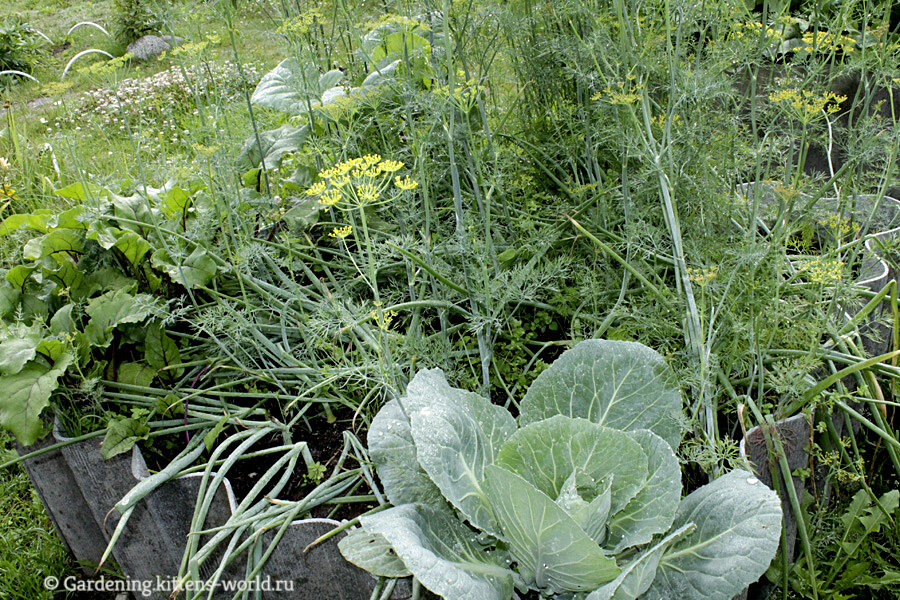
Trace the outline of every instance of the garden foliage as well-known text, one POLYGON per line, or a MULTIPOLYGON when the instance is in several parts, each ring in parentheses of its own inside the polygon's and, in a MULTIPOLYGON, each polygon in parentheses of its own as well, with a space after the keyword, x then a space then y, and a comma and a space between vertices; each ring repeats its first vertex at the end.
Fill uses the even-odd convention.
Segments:
POLYGON ((681 469, 673 451, 680 441, 681 395, 660 355, 639 343, 587 339, 565 353, 536 378, 524 397, 518 422, 505 409, 492 405, 479 395, 450 387, 440 370, 419 371, 402 398, 384 405, 369 429, 369 451, 393 508, 360 518, 362 527, 339 544, 346 558, 377 575, 394 577, 410 574, 447 600, 507 600, 514 589, 539 591, 544 597, 556 598, 571 592, 588 592, 587 600, 671 598, 729 600, 767 570, 780 538, 781 508, 777 496, 747 471, 735 470, 681 499, 681 469))

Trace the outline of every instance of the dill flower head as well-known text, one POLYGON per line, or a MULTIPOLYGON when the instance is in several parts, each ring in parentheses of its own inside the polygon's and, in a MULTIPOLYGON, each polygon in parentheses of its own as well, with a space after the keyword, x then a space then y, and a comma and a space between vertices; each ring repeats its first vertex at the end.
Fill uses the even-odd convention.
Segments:
POLYGON ((337 227, 333 229, 329 236, 337 238, 344 239, 349 236, 352 232, 352 226, 348 225, 347 226, 337 227))
POLYGON ((394 182, 396 187, 402 190, 410 190, 414 189, 418 186, 418 182, 414 181, 407 175, 404 179, 399 176, 395 177, 394 182))
POLYGON ((818 119, 827 114, 833 114, 840 111, 840 105, 847 100, 846 96, 838 95, 831 91, 827 91, 820 95, 808 90, 786 88, 769 94, 769 100, 786 108, 788 112, 803 123, 809 123, 818 119))
POLYGON ((844 262, 836 259, 828 259, 820 257, 806 260, 800 263, 797 268, 800 272, 805 274, 808 280, 814 283, 832 283, 840 280, 843 276, 843 272, 844 262))
MULTIPOLYGON (((390 202, 399 196, 398 191, 390 187, 391 176, 405 166, 403 162, 383 158, 377 154, 371 154, 340 162, 319 172, 319 181, 307 189, 307 194, 316 197, 319 203, 327 209, 332 206, 347 208, 358 208, 390 202)), ((408 176, 403 178, 398 175, 392 179, 401 192, 414 189, 418 184, 408 176)))

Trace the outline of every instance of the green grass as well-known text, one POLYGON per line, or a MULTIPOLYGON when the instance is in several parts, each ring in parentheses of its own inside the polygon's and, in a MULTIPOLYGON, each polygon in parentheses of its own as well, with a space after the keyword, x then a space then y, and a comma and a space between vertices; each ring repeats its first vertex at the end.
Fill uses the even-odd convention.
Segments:
MULTIPOLYGON (((863 402, 871 427, 816 449, 846 499, 861 486, 877 495, 897 484, 900 462, 894 447, 893 407, 872 410, 884 395, 890 403, 900 370, 867 365, 852 316, 873 294, 854 285, 870 214, 856 213, 857 231, 833 232, 857 194, 873 194, 898 184, 898 40, 875 19, 885 5, 810 3, 795 8, 803 23, 770 13, 772 32, 752 26, 763 15, 723 0, 705 4, 571 1, 541 4, 480 0, 423 6, 401 2, 238 2, 206 3, 174 2, 171 31, 206 47, 155 61, 109 68, 96 56, 84 57, 61 83, 62 69, 77 52, 93 46, 121 54, 116 42, 82 29, 67 49, 39 56, 35 73, 42 83, 22 82, 3 92, 13 106, 0 121, 0 155, 14 162, 8 176, 18 193, 1 214, 94 205, 94 198, 60 198, 54 191, 81 182, 103 187, 120 205, 80 216, 107 236, 135 234, 152 248, 134 265, 121 250, 97 249, 71 268, 109 267, 138 292, 170 303, 151 320, 175 340, 185 371, 152 369, 151 380, 115 387, 121 364, 149 366, 140 326, 116 324, 111 347, 83 347, 54 406, 77 406, 98 424, 143 407, 155 432, 174 426, 157 399, 190 394, 192 427, 220 419, 219 400, 232 410, 221 440, 246 427, 233 414, 273 417, 255 427, 296 426, 292 443, 302 437, 301 422, 326 427, 341 409, 353 414, 351 432, 364 440, 366 421, 422 367, 441 367, 455 386, 478 391, 515 410, 527 385, 565 348, 589 336, 638 341, 660 351, 678 374, 684 396, 687 440, 680 450, 688 490, 734 465, 742 427, 804 411, 842 415, 848 398, 863 402), (314 67, 307 89, 334 67, 354 93, 324 109, 261 102, 250 109, 242 93, 163 94, 147 88, 149 103, 120 122, 81 103, 86 91, 111 90, 127 78, 143 81, 172 67, 206 69, 236 58, 264 73, 289 56, 314 67), (399 161, 419 187, 395 196, 389 179, 378 202, 360 207, 350 191, 327 213, 306 192, 322 169, 370 153, 399 161), (425 7, 447 9, 447 19, 418 30, 411 49, 393 36, 375 50, 373 26, 413 27, 384 14, 419 15, 425 7), (797 32, 788 41, 797 48, 781 55, 781 30, 804 24, 878 43, 805 49, 797 32), (254 144, 282 125, 304 142, 255 172, 254 144), (835 176, 802 168, 808 142, 851 158, 835 176), (373 59, 392 52, 401 65, 385 88, 364 88, 373 59), (191 210, 169 211, 165 199, 141 195, 168 182, 192 196, 191 210), (861 70, 872 75, 872 84, 840 102, 829 90, 861 70), (190 259, 216 274, 187 284, 169 262, 190 259), (767 180, 764 203, 734 193, 741 182, 767 180), (120 195, 157 212, 123 216, 120 195), (850 365, 860 369, 857 381, 826 376, 850 365), (824 100, 821 105, 788 102, 803 95, 824 100), (751 96, 747 73, 758 73, 756 95, 751 96), (841 202, 817 199, 839 193, 841 202)), ((27 262, 37 273, 25 291, 54 309, 70 304, 79 324, 100 291, 40 288, 56 276, 49 259, 39 265, 22 257, 31 231, 0 237, 0 266, 27 262)), ((112 28, 111 3, 20 4, 16 9, 57 42, 73 23, 100 14, 112 28)), ((897 301, 881 298, 886 347, 896 347, 897 301)), ((23 305, 5 310, 3 327, 15 328, 35 317, 23 305)), ((834 531, 814 523, 804 561, 834 531)), ((803 598, 816 572, 797 572, 791 594, 803 598)))
MULTIPOLYGON (((23 468, 18 466, 0 471, 0 595, 11 600, 43 600, 53 598, 54 594, 44 588, 43 581, 46 576, 61 577, 75 572, 73 566, 44 509, 23 468)), ((16 457, 10 437, 4 433, 0 435, 0 463, 16 457)))

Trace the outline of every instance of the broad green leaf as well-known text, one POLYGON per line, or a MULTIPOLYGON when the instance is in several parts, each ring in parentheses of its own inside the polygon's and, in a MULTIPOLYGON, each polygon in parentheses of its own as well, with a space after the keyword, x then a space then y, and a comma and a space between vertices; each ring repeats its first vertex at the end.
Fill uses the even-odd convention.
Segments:
POLYGON ((219 436, 224 430, 230 417, 228 414, 224 414, 211 430, 204 435, 204 443, 208 452, 212 452, 215 443, 219 436))
POLYGON ((33 444, 41 435, 44 429, 39 415, 49 403, 50 396, 58 385, 58 379, 73 361, 72 354, 67 354, 50 367, 35 361, 29 362, 17 374, 0 376, 0 426, 12 432, 21 444, 27 446, 33 444))
POLYGON ((0 282, 0 318, 7 318, 12 315, 17 305, 21 296, 21 292, 10 284, 8 280, 2 279, 0 282))
POLYGON ((420 52, 426 55, 430 52, 430 43, 424 38, 411 32, 396 32, 384 37, 379 44, 372 52, 371 58, 372 62, 380 68, 386 64, 405 57, 420 52))
POLYGON ((607 525, 611 504, 611 491, 613 476, 609 477, 599 488, 599 492, 590 503, 584 500, 580 494, 577 487, 578 472, 574 471, 564 485, 559 497, 556 501, 591 539, 600 545, 605 541, 607 534, 607 525))
POLYGON ((137 414, 131 417, 115 417, 110 419, 105 437, 101 445, 101 454, 103 458, 107 459, 130 450, 139 441, 147 439, 150 429, 147 423, 148 411, 140 411, 141 414, 137 414))
POLYGON ((634 342, 602 340, 585 340, 563 354, 532 383, 522 402, 520 422, 525 425, 559 414, 583 418, 610 427, 623 430, 649 429, 664 439, 674 448, 678 447, 681 437, 681 395, 673 374, 659 354, 644 345, 634 342))
POLYGON ((547 593, 590 591, 615 578, 620 573, 614 559, 604 553, 596 542, 589 538, 559 505, 520 476, 492 464, 486 468, 483 486, 490 500, 513 559, 518 565, 518 573, 529 587, 535 587, 547 593))
POLYGON ((135 232, 125 230, 118 233, 114 247, 119 250, 132 265, 137 267, 151 248, 149 242, 135 232))
POLYGON ((52 213, 35 212, 30 214, 14 214, 9 216, 0 223, 0 236, 5 236, 21 229, 26 229, 45 233, 49 231, 48 224, 52 218, 52 213))
POLYGON ((79 230, 83 230, 87 228, 87 224, 85 221, 85 206, 79 205, 62 212, 54 214, 48 221, 48 226, 52 228, 65 228, 79 230))
POLYGON ((370 533, 361 528, 355 528, 339 541, 338 546, 341 553, 348 561, 376 576, 397 578, 410 576, 411 573, 397 555, 395 550, 382 535, 370 533))
POLYGON ((659 562, 665 550, 673 543, 687 534, 694 529, 694 524, 687 524, 667 536, 652 546, 643 551, 636 557, 622 567, 622 571, 616 579, 602 586, 587 596, 586 600, 633 600, 648 590, 655 577, 659 562))
POLYGON ((156 250, 151 257, 151 263, 153 267, 164 271, 169 274, 172 280, 188 288, 203 286, 210 282, 217 272, 217 267, 215 262, 202 247, 197 246, 185 259, 183 263, 179 264, 163 249, 156 250))
POLYGON ((305 231, 318 222, 319 212, 321 207, 318 202, 314 197, 308 197, 297 203, 285 213, 282 219, 293 231, 305 231))
POLYGON ((361 84, 362 88, 381 84, 394 77, 396 73, 402 64, 401 58, 396 60, 384 65, 379 68, 375 69, 365 78, 361 84))
POLYGON ((49 325, 50 332, 55 335, 67 333, 72 333, 75 329, 75 324, 72 316, 72 312, 74 308, 74 304, 67 304, 55 312, 50 320, 49 325))
POLYGON ((104 347, 108 346, 112 339, 112 329, 120 324, 131 323, 139 323, 149 316, 158 306, 158 301, 153 297, 147 294, 132 295, 124 289, 107 292, 88 303, 85 312, 92 318, 85 329, 85 333, 90 343, 95 346, 104 347))
POLYGON ((184 214, 190 205, 192 200, 191 195, 186 191, 180 188, 174 186, 169 189, 164 198, 162 204, 162 209, 165 214, 170 217, 184 214))
POLYGON ((72 349, 70 344, 60 339, 50 338, 45 338, 40 340, 36 348, 37 354, 44 356, 50 361, 54 363, 59 360, 72 349))
POLYGON ((383 535, 412 574, 428 589, 444 598, 456 600, 510 600, 513 590, 513 574, 505 565, 506 554, 486 551, 477 543, 471 529, 445 512, 426 505, 405 504, 373 515, 360 517, 361 524, 369 533, 383 535))
POLYGON ((369 453, 383 486, 385 494, 392 504, 397 505, 418 502, 435 506, 447 504, 440 491, 430 479, 417 460, 415 447, 408 417, 403 413, 400 403, 396 400, 391 400, 383 406, 373 419, 367 435, 369 453))
POLYGON ((656 576, 646 595, 646 600, 667 600, 674 597, 683 600, 729 600, 751 583, 757 581, 770 565, 780 541, 782 512, 781 505, 777 495, 747 471, 735 470, 700 488, 683 499, 676 514, 673 527, 678 528, 693 522, 696 528, 666 551, 660 561, 656 576))
POLYGON ((156 370, 144 364, 133 362, 128 362, 118 366, 117 377, 117 382, 144 387, 150 386, 157 373, 156 370))
POLYGON ((406 397, 401 399, 402 407, 409 416, 419 463, 444 496, 467 517, 473 525, 489 532, 496 531, 490 504, 481 488, 484 467, 493 463, 502 444, 516 429, 515 421, 503 407, 496 406, 477 394, 450 387, 440 369, 420 370, 408 386, 406 397))
POLYGON ((22 370, 26 363, 35 358, 38 346, 42 339, 43 329, 38 322, 29 327, 19 326, 10 328, 7 333, 8 337, 0 343, 0 374, 9 375, 15 374, 22 370))
POLYGON ((609 534, 607 547, 617 554, 627 547, 647 543, 657 534, 666 532, 670 529, 681 498, 681 474, 680 465, 671 447, 660 437, 648 430, 638 430, 626 433, 641 446, 648 458, 648 476, 635 496, 623 509, 612 515, 609 524, 609 534))
MULTIPOLYGON (((155 324, 147 329, 144 344, 144 352, 147 363, 157 371, 159 371, 171 365, 175 365, 181 363, 181 356, 177 345, 175 341, 167 335, 160 325, 155 324)), ((171 371, 170 376, 178 376, 177 372, 171 371)))
POLYGON ((30 279, 33 273, 35 274, 35 278, 40 283, 39 275, 41 272, 36 265, 18 265, 9 269, 5 276, 5 278, 11 285, 20 290, 24 287, 26 282, 30 279))
MULTIPOLYGON (((150 203, 144 195, 137 193, 130 196, 121 196, 110 193, 109 197, 114 209, 113 214, 118 217, 142 223, 151 223, 150 203)), ((120 223, 120 227, 126 228, 138 232, 140 227, 139 225, 120 223)))
POLYGON ((240 151, 237 166, 242 171, 257 168, 262 164, 267 169, 274 169, 280 167, 282 158, 285 153, 295 152, 302 147, 309 135, 309 125, 299 127, 286 124, 276 129, 259 133, 259 139, 255 134, 248 137, 240 151))
MULTIPOLYGON (((578 485, 582 488, 590 488, 598 486, 611 477, 611 512, 617 512, 632 499, 646 479, 648 459, 638 443, 624 432, 584 420, 559 415, 524 427, 511 436, 501 448, 496 461, 498 465, 521 476, 550 498, 558 498, 570 473, 576 471, 580 479, 578 485)), ((591 501, 600 490, 595 490, 586 500, 591 501)))
POLYGON ((84 251, 84 234, 81 230, 63 229, 57 229, 43 236, 28 241, 23 248, 24 258, 28 260, 38 260, 44 257, 62 253, 68 256, 79 255, 84 251))
POLYGON ((271 71, 262 77, 251 98, 252 103, 293 115, 301 114, 307 110, 308 106, 317 106, 340 95, 344 92, 338 85, 343 78, 343 73, 337 69, 320 75, 317 65, 311 64, 302 65, 296 58, 287 58, 271 71))
POLYGON ((81 182, 77 182, 61 189, 55 190, 56 195, 64 198, 81 201, 98 196, 103 192, 102 188, 93 184, 89 184, 85 187, 81 182))

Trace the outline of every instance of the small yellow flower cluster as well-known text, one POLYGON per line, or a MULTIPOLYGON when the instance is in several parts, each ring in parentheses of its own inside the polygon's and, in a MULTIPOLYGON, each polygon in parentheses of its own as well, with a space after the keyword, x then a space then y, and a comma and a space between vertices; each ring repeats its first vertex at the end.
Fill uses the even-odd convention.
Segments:
POLYGON ((105 61, 101 61, 82 68, 77 69, 80 72, 100 76, 105 76, 114 74, 120 68, 124 67, 129 60, 133 57, 133 53, 129 52, 122 56, 105 61))
POLYGON ((407 175, 404 179, 399 176, 395 177, 394 182, 396 187, 402 190, 410 190, 414 189, 418 186, 418 182, 413 180, 407 175))
MULTIPOLYGON (((382 312, 374 310, 370 310, 370 315, 373 320, 382 331, 388 331, 391 323, 398 312, 391 310, 382 312)), ((376 307, 381 307, 381 302, 375 302, 376 307)))
MULTIPOLYGON (((320 180, 307 189, 307 195, 316 197, 319 203, 327 209, 345 201, 352 207, 362 207, 391 201, 396 197, 396 193, 382 198, 390 184, 390 176, 404 167, 403 162, 383 158, 379 155, 373 154, 344 161, 319 172, 320 180)), ((394 184, 400 191, 413 190, 418 184, 407 175, 404 179, 397 175, 394 179, 394 184)))
POLYGON ((705 287, 711 280, 716 278, 718 274, 718 265, 713 265, 709 267, 699 267, 695 268, 691 267, 687 268, 689 279, 693 282, 698 284, 702 287, 705 287))
POLYGON ((773 192, 788 202, 800 195, 800 190, 793 184, 786 185, 777 181, 771 183, 773 192))
POLYGON ((827 52, 835 51, 852 52, 855 50, 856 40, 848 36, 826 32, 807 32, 802 35, 803 46, 799 46, 793 51, 804 51, 810 53, 814 51, 827 52))
POLYGON ((317 9, 313 9, 283 22, 276 30, 277 33, 299 36, 306 35, 312 26, 323 21, 323 14, 317 9))
POLYGON ((352 226, 348 225, 349 226, 338 227, 334 228, 332 232, 328 236, 338 238, 344 239, 349 236, 352 232, 352 226))
MULTIPOLYGON (((631 85, 626 88, 624 83, 620 82, 614 86, 607 86, 603 92, 598 92, 591 96, 591 100, 597 101, 602 99, 613 105, 627 105, 635 104, 641 100, 642 96, 643 84, 631 85)), ((633 79, 633 75, 629 79, 633 79)))
MULTIPOLYGON (((651 118, 651 124, 660 128, 664 126, 666 119, 666 115, 660 114, 651 118)), ((673 114, 672 119, 672 126, 677 126, 682 122, 681 116, 677 114, 673 114)))
POLYGON ((196 42, 188 42, 177 46, 167 53, 174 56, 184 55, 191 58, 198 58, 210 44, 215 45, 219 44, 221 40, 220 36, 216 34, 207 34, 204 40, 196 42))
MULTIPOLYGON (((732 25, 733 31, 728 38, 732 39, 748 39, 752 41, 758 39, 763 29, 762 23, 750 21, 752 22, 737 22, 732 25)), ((768 26, 765 29, 765 35, 766 39, 775 40, 781 40, 784 34, 768 26)))
POLYGON ((16 190, 7 182, 3 182, 0 186, 0 200, 7 201, 17 201, 18 199, 16 194, 16 190))
POLYGON ((791 88, 780 90, 769 95, 769 101, 787 106, 795 117, 802 122, 809 123, 821 117, 823 112, 832 114, 840 111, 840 104, 846 101, 847 97, 843 95, 838 95, 830 91, 826 91, 821 96, 810 91, 791 88))
POLYGON ((806 275, 809 281, 816 283, 828 283, 840 280, 843 276, 843 272, 844 262, 836 259, 813 258, 802 262, 798 265, 798 270, 806 275))
POLYGON ((840 214, 832 214, 826 218, 818 219, 817 222, 820 225, 825 227, 834 235, 836 239, 840 240, 849 235, 855 236, 860 230, 860 225, 850 218, 840 214))

